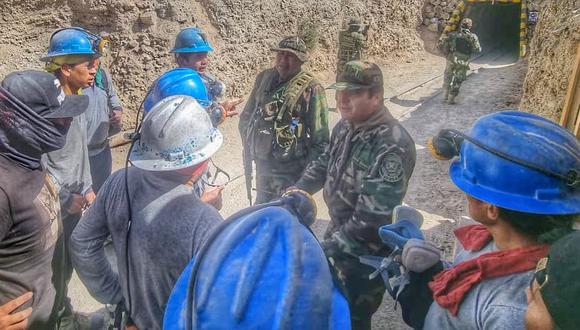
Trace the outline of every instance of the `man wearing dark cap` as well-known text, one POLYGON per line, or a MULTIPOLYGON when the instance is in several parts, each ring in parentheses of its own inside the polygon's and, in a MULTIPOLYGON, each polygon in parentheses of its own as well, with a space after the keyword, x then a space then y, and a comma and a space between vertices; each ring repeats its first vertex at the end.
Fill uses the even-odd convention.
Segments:
POLYGON ((329 141, 328 112, 324 89, 312 74, 302 70, 302 65, 307 59, 307 48, 303 40, 296 36, 283 39, 272 51, 276 52, 275 67, 261 72, 257 77, 254 87, 240 118, 239 129, 244 147, 244 165, 246 169, 246 180, 251 181, 251 173, 252 159, 256 162, 257 181, 256 179, 257 191, 256 203, 264 203, 277 198, 302 175, 303 171, 308 163, 322 154, 329 141))
POLYGON ((383 104, 383 81, 382 72, 376 64, 362 61, 352 61, 345 64, 345 69, 331 88, 336 89, 337 107, 342 119, 333 130, 329 146, 323 154, 309 165, 295 186, 312 194, 323 188, 324 198, 329 210, 331 221, 324 236, 323 248, 336 277, 349 301, 353 329, 370 329, 372 314, 380 307, 385 288, 380 276, 369 281, 369 276, 375 270, 360 263, 358 257, 364 255, 389 255, 381 243, 378 233, 379 227, 390 223, 393 209, 403 201, 415 163, 416 155, 414 142, 406 130, 389 112, 383 104))
POLYGON ((551 246, 549 256, 540 260, 537 266, 532 283, 526 292, 528 300, 528 307, 525 318, 526 330, 542 330, 555 329, 570 330, 577 329, 580 325, 580 314, 578 306, 580 294, 580 283, 577 278, 580 273, 580 231, 575 231, 559 240, 551 246))
POLYGON ((62 229, 59 217, 58 193, 48 178, 41 162, 41 155, 62 148, 73 117, 82 114, 88 106, 88 96, 66 95, 59 81, 54 75, 38 71, 24 71, 11 73, 2 81, 0 89, 0 190, 0 277, 2 281, 0 288, 0 305, 4 305, 18 297, 25 297, 15 300, 20 306, 12 306, 9 311, 0 307, 0 323, 4 326, 14 326, 17 330, 27 325, 27 329, 55 329, 57 324, 59 294, 61 294, 63 282, 61 270, 63 260, 62 229), (7 317, 6 312, 11 312, 12 319, 5 323, 7 317), (28 320, 21 318, 30 314, 28 320))

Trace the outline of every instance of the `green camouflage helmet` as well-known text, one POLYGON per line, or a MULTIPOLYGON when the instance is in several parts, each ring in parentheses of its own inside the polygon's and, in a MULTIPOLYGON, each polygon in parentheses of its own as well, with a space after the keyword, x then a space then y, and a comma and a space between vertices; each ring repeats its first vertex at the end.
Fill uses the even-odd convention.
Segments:
POLYGON ((292 53, 297 56, 299 60, 303 62, 307 61, 307 49, 306 44, 300 37, 296 36, 285 37, 282 41, 280 41, 277 47, 272 47, 271 50, 277 52, 281 52, 283 51, 292 53))
POLYGON ((377 64, 366 61, 355 60, 346 63, 344 69, 337 78, 337 82, 331 85, 329 88, 338 90, 351 89, 356 89, 377 87, 383 85, 383 77, 382 72, 377 64))

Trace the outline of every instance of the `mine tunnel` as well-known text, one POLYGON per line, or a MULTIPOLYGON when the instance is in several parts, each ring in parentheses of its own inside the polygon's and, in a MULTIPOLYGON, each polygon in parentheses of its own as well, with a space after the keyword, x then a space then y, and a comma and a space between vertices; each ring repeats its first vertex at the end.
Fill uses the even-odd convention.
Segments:
POLYGON ((498 51, 512 54, 517 57, 520 53, 521 17, 522 5, 518 0, 516 3, 508 2, 501 3, 489 1, 490 2, 468 3, 465 9, 464 16, 472 19, 474 25, 472 31, 478 35, 482 46, 483 52, 498 51))

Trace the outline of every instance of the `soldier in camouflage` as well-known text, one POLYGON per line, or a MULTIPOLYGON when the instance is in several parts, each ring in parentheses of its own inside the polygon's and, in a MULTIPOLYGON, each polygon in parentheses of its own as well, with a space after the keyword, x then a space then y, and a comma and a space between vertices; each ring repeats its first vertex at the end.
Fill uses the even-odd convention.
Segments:
POLYGON ((256 178, 257 192, 256 203, 264 203, 279 197, 285 190, 300 178, 307 164, 323 152, 329 141, 328 112, 324 89, 312 74, 301 69, 307 58, 306 44, 298 37, 287 37, 271 50, 276 52, 275 67, 262 72, 257 76, 253 90, 243 111, 240 116, 239 129, 244 147, 244 165, 246 169, 246 180, 251 181, 251 161, 256 161, 257 180, 256 178))
POLYGON ((378 227, 390 223, 392 210, 403 201, 415 163, 416 157, 415 144, 406 130, 389 112, 383 104, 383 74, 375 63, 352 61, 346 64, 344 71, 332 88, 336 89, 337 106, 342 118, 333 130, 330 144, 323 154, 309 165, 295 187, 313 193, 323 188, 324 198, 329 210, 331 221, 326 231, 322 245, 335 275, 349 301, 353 329, 370 329, 372 315, 380 306, 385 289, 380 277, 369 280, 369 275, 375 270, 360 263, 358 257, 364 255, 386 255, 391 251, 386 251, 378 237, 378 227))
POLYGON ((340 31, 339 34, 337 69, 337 80, 342 72, 346 63, 350 61, 362 59, 363 51, 367 37, 367 31, 359 19, 351 18, 348 23, 347 28, 340 31))
POLYGON ((444 75, 444 100, 450 104, 454 104, 462 82, 466 80, 469 67, 470 60, 473 54, 481 52, 481 48, 478 37, 469 30, 472 28, 472 20, 468 18, 464 18, 460 23, 459 30, 451 32, 440 40, 438 46, 447 57, 447 63, 444 75))

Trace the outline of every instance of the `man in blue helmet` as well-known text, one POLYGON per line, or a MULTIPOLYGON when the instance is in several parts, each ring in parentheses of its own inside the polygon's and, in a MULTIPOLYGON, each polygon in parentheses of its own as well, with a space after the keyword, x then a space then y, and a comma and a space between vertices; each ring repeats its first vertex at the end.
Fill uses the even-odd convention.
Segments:
MULTIPOLYGON (((82 211, 92 203, 95 198, 95 194, 92 188, 92 182, 87 142, 87 124, 85 114, 74 117, 67 134, 66 143, 62 149, 56 150, 43 155, 43 160, 51 179, 57 188, 60 199, 65 247, 65 263, 63 267, 67 285, 72 275, 73 269, 72 263, 68 257, 68 244, 70 235, 81 217, 82 211)), ((99 64, 99 38, 83 29, 74 27, 56 30, 51 37, 47 54, 40 58, 46 63, 45 70, 56 75, 66 95, 80 94, 81 90, 94 84, 99 64)), ((70 302, 67 296, 65 303, 65 309, 61 323, 62 328, 72 327, 76 328, 81 320, 80 315, 73 314, 70 302)))
POLYGON ((175 61, 179 68, 188 68, 197 71, 200 75, 207 89, 209 98, 213 102, 218 103, 223 111, 223 115, 222 122, 226 117, 230 117, 238 114, 236 107, 243 101, 241 98, 219 102, 225 93, 225 84, 206 71, 209 62, 208 53, 214 51, 209 42, 205 34, 201 29, 194 27, 190 27, 181 30, 176 37, 174 46, 171 51, 175 56, 175 61))
POLYGON ((198 181, 202 180, 210 158, 220 147, 223 142, 222 134, 213 126, 206 111, 192 97, 180 95, 169 97, 158 103, 145 118, 127 159, 132 165, 114 173, 102 188, 93 206, 86 211, 71 237, 71 255, 80 278, 93 296, 102 303, 113 304, 123 303, 132 323, 139 329, 161 329, 164 309, 172 289, 183 269, 208 238, 211 231, 222 219, 217 210, 200 200, 193 191, 198 181), (118 274, 114 272, 106 257, 103 244, 110 234, 117 261, 118 274))
POLYGON ((309 194, 294 189, 279 200, 240 211, 233 215, 214 230, 211 237, 183 272, 174 289, 167 305, 164 321, 164 329, 188 330, 193 329, 290 329, 345 330, 350 329, 349 311, 346 299, 334 284, 329 267, 319 243, 308 227, 316 217, 315 204, 309 194))
POLYGON ((452 267, 437 274, 429 284, 433 300, 425 319, 424 329, 523 329, 527 304, 525 291, 533 277, 536 264, 548 254, 549 246, 557 239, 571 232, 580 215, 580 145, 575 137, 564 128, 539 116, 517 111, 505 111, 488 115, 478 119, 468 134, 453 130, 443 130, 428 143, 436 158, 449 159, 458 156, 451 164, 449 174, 453 182, 466 194, 470 217, 479 224, 461 227, 454 231, 460 245, 452 267))

